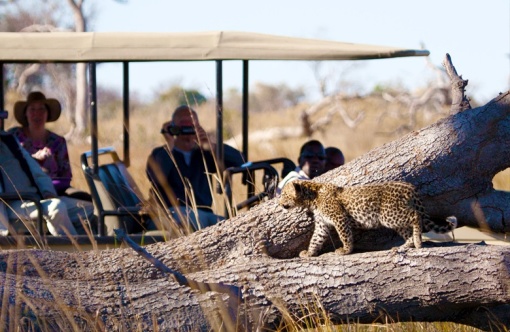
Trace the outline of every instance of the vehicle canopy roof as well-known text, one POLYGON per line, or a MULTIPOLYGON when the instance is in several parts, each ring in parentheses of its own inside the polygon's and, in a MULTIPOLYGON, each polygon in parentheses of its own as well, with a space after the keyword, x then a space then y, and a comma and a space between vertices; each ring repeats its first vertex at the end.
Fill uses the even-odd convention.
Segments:
POLYGON ((57 32, 45 33, 24 32, 18 33, 6 32, 0 33, 0 62, 82 62, 91 61, 104 62, 127 61, 166 61, 247 60, 357 60, 430 55, 429 51, 331 41, 271 35, 248 32, 226 31, 211 31, 207 32, 57 32))
MULTIPOLYGON (((0 32, 0 65, 8 63, 85 62, 89 64, 89 84, 92 96, 95 96, 95 62, 124 62, 124 82, 129 82, 129 68, 127 64, 131 62, 170 61, 216 61, 217 91, 217 142, 221 143, 223 139, 221 108, 222 110, 222 70, 221 61, 226 60, 243 60, 243 96, 248 96, 248 60, 306 60, 311 61, 334 60, 361 60, 416 56, 428 56, 430 51, 322 40, 272 35, 249 32, 227 31, 209 31, 207 32, 0 32)), ((124 84, 124 160, 129 166, 129 88, 124 84)), ((97 151, 97 100, 91 100, 91 112, 92 150, 97 151)), ((248 158, 248 105, 244 97, 242 106, 243 118, 243 151, 248 158)), ((0 108, 4 106, 3 83, 0 87, 0 108)), ((218 158, 222 160, 221 144, 218 144, 218 158)), ((97 165, 97 154, 95 154, 93 165, 97 165)), ((0 80, 3 80, 3 71, 0 70, 0 80)))

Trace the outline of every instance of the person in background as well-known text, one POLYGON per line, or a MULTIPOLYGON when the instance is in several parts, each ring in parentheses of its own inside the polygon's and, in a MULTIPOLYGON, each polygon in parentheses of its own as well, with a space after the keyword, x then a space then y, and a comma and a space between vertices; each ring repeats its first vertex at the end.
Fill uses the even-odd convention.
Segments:
MULTIPOLYGON (((37 194, 41 199, 42 208, 48 231, 53 235, 57 236, 85 234, 81 221, 86 219, 93 214, 93 204, 86 201, 80 201, 66 197, 58 197, 57 193, 51 179, 42 169, 39 165, 19 143, 13 135, 0 130, 0 193, 12 193, 27 192, 37 194)), ((0 202, 2 214, 0 218, 0 234, 5 235, 9 234, 9 221, 20 219, 37 219, 37 210, 34 202, 12 201, 7 205, 0 202)), ((0 127, 3 122, 3 117, 0 117, 0 127)))
POLYGON ((14 106, 14 117, 21 125, 21 127, 14 127, 9 130, 34 159, 38 162, 40 166, 52 179, 53 184, 59 196, 68 196, 79 199, 91 201, 91 196, 86 192, 75 189, 71 187, 72 173, 66 141, 64 137, 60 136, 46 128, 46 123, 56 121, 60 117, 61 111, 61 106, 57 99, 47 98, 42 92, 36 91, 29 94, 26 101, 17 101, 14 106))
POLYGON ((343 153, 339 148, 335 147, 328 147, 325 149, 326 157, 326 161, 324 173, 325 173, 331 170, 340 166, 344 165, 345 161, 345 159, 343 153))
POLYGON ((218 167, 214 155, 216 145, 200 124, 196 111, 186 105, 181 105, 174 110, 171 120, 163 124, 161 131, 167 144, 154 149, 148 158, 146 168, 146 173, 152 186, 151 194, 172 212, 173 217, 181 226, 185 219, 191 223, 194 230, 213 225, 223 218, 213 213, 212 207, 213 203, 213 183, 211 175, 221 172, 224 167, 241 166, 244 162, 244 157, 239 151, 227 145, 224 145, 224 165, 218 167))
POLYGON ((288 183, 294 180, 299 179, 309 180, 324 173, 324 170, 326 162, 326 155, 324 147, 321 142, 314 140, 310 140, 302 145, 298 159, 298 165, 295 170, 287 174, 284 179, 282 179, 278 185, 276 192, 279 196, 283 187, 288 183))

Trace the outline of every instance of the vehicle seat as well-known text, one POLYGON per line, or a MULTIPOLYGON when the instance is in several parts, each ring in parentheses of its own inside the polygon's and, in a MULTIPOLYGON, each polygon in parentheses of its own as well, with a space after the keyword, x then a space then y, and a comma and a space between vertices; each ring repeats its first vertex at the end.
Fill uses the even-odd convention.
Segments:
POLYGON ((98 165, 97 170, 97 174, 94 174, 94 169, 89 165, 89 161, 92 155, 91 151, 86 152, 81 155, 81 162, 87 183, 89 187, 98 219, 98 235, 114 235, 114 229, 119 228, 123 229, 127 233, 137 233, 154 228, 149 214, 145 208, 142 200, 140 191, 113 147, 98 149, 98 157, 109 157, 110 161, 106 163, 98 165))
POLYGON ((281 178, 285 177, 289 172, 295 169, 295 164, 289 158, 275 158, 246 163, 238 167, 233 167, 227 168, 224 172, 224 186, 229 202, 229 206, 232 206, 233 188, 232 182, 233 174, 242 173, 242 184, 246 186, 247 190, 247 198, 239 203, 236 204, 234 213, 244 208, 250 208, 266 198, 273 198, 275 194, 277 185, 281 178), (257 186, 258 177, 255 173, 260 173, 262 170, 261 185, 257 186), (257 190, 258 186, 262 190, 257 190), (281 169, 279 173, 277 169, 281 169))

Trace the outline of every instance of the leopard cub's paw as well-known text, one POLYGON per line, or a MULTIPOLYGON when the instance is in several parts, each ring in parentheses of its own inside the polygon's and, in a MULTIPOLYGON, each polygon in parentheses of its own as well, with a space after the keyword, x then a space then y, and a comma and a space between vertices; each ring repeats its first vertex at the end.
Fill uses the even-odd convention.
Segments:
POLYGON ((414 248, 414 246, 404 244, 404 245, 399 246, 391 248, 391 252, 395 254, 398 253, 405 253, 410 249, 414 248))
POLYGON ((349 254, 349 252, 343 248, 339 248, 335 250, 335 253, 339 255, 345 255, 349 254))
POLYGON ((265 239, 261 239, 254 244, 253 250, 253 254, 256 255, 261 255, 268 256, 267 247, 267 242, 265 239))
POLYGON ((299 257, 304 258, 311 257, 308 252, 307 250, 304 250, 299 253, 299 257))

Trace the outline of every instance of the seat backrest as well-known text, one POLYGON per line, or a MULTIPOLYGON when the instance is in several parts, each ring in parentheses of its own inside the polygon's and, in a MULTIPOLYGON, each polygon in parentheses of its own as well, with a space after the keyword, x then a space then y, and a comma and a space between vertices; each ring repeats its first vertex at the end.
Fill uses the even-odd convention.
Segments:
POLYGON ((122 228, 128 233, 138 232, 142 230, 141 224, 148 216, 140 215, 141 207, 141 193, 121 160, 113 147, 98 149, 98 156, 107 161, 97 166, 97 174, 94 174, 93 167, 89 166, 89 160, 93 154, 89 151, 82 154, 81 159, 82 166, 93 200, 96 212, 99 218, 99 223, 98 227, 99 235, 114 235, 113 229, 118 228, 122 228))
POLYGON ((125 166, 119 162, 114 163, 102 165, 98 167, 98 175, 106 190, 109 194, 116 207, 135 206, 142 202, 135 192, 135 190, 124 174, 121 169, 125 166))
POLYGON ((291 160, 287 158, 283 157, 279 157, 281 158, 277 158, 262 160, 257 162, 263 162, 269 164, 275 168, 276 169, 281 169, 280 172, 280 179, 283 179, 288 173, 292 171, 296 168, 296 164, 291 160), (278 165, 281 164, 280 166, 275 166, 278 165))
POLYGON ((239 173, 243 174, 242 184, 247 187, 247 198, 236 205, 236 211, 245 208, 249 208, 258 203, 266 197, 271 198, 273 197, 279 180, 287 175, 291 171, 295 169, 295 165, 289 158, 275 158, 273 159, 262 160, 253 162, 249 162, 239 167, 235 167, 227 168, 224 173, 224 185, 228 200, 229 200, 229 206, 232 206, 232 191, 233 187, 231 183, 233 175, 239 173), (263 171, 262 179, 262 191, 257 192, 255 187, 256 177, 255 173, 258 171, 263 171), (280 173, 277 171, 281 169, 280 173))

